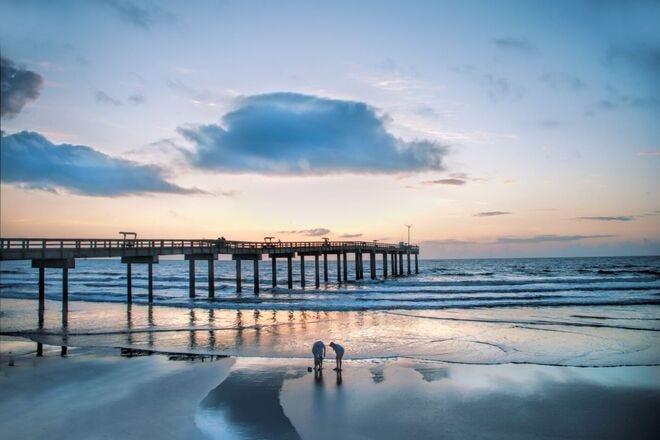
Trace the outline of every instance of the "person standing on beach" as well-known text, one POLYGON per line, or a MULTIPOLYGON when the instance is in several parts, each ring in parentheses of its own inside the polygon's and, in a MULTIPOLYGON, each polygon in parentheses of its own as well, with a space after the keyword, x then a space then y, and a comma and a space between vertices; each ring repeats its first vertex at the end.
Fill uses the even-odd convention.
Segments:
POLYGON ((336 366, 335 371, 341 371, 342 369, 342 360, 344 353, 344 348, 340 345, 336 343, 332 342, 329 344, 331 348, 332 347, 336 354, 336 366))
POLYGON ((316 341, 313 345, 312 349, 312 353, 314 357, 314 369, 322 370, 322 365, 323 359, 325 356, 325 344, 321 341, 316 341))

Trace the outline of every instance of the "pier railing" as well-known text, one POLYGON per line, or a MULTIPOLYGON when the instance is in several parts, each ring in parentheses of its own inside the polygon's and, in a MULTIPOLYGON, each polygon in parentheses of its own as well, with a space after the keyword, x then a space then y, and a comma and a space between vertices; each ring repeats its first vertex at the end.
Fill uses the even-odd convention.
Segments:
POLYGON ((266 252, 271 249, 304 249, 319 248, 333 250, 347 248, 357 248, 365 250, 389 250, 394 251, 402 249, 418 252, 418 246, 413 245, 380 243, 360 241, 293 241, 263 242, 239 241, 220 239, 137 239, 73 238, 60 239, 46 238, 0 238, 0 251, 5 250, 72 249, 116 249, 137 248, 144 249, 149 248, 153 249, 162 248, 192 248, 201 249, 205 248, 211 251, 218 249, 240 249, 266 252))

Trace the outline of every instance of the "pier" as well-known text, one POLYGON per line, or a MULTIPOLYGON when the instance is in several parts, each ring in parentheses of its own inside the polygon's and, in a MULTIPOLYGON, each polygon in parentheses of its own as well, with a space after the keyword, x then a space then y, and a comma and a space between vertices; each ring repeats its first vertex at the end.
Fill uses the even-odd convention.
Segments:
POLYGON ((272 271, 272 287, 277 288, 277 259, 286 260, 287 268, 287 289, 293 289, 293 258, 299 258, 301 270, 300 286, 303 290, 307 285, 305 269, 305 257, 314 258, 314 288, 320 288, 322 272, 324 284, 329 282, 328 270, 329 256, 336 259, 337 283, 342 284, 348 282, 348 255, 354 255, 355 281, 364 279, 364 254, 369 256, 369 278, 374 279, 378 278, 376 271, 376 259, 382 255, 382 278, 397 277, 418 273, 419 246, 402 243, 396 244, 350 241, 329 241, 280 242, 268 241, 261 242, 235 241, 223 239, 146 239, 126 238, 121 239, 0 238, 0 260, 31 260, 32 267, 39 270, 39 320, 43 324, 43 310, 45 302, 45 268, 55 268, 63 270, 62 285, 62 315, 65 322, 68 309, 68 287, 69 269, 75 269, 76 258, 119 258, 122 264, 126 264, 126 302, 132 303, 132 264, 148 265, 148 302, 153 304, 153 266, 158 264, 160 255, 182 255, 189 263, 189 298, 195 298, 195 274, 197 261, 206 261, 208 276, 208 298, 213 299, 215 295, 215 277, 214 262, 221 255, 230 255, 235 262, 236 292, 242 292, 242 265, 244 261, 253 262, 253 288, 255 295, 260 292, 259 262, 265 257, 271 259, 272 271), (392 264, 388 275, 388 257, 392 264), (324 267, 321 273, 320 263, 324 267))

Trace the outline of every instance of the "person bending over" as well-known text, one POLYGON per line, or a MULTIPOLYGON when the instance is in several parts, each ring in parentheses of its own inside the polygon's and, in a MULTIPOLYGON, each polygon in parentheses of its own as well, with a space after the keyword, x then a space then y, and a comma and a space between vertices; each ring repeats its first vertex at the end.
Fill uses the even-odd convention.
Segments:
POLYGON ((325 356, 325 344, 321 341, 316 341, 313 345, 312 349, 312 353, 314 357, 314 368, 316 371, 317 367, 320 371, 322 368, 322 363, 325 356))
POLYGON ((342 360, 344 353, 344 348, 340 345, 336 343, 332 342, 329 344, 331 348, 332 347, 336 354, 336 366, 335 371, 341 371, 342 369, 342 360))

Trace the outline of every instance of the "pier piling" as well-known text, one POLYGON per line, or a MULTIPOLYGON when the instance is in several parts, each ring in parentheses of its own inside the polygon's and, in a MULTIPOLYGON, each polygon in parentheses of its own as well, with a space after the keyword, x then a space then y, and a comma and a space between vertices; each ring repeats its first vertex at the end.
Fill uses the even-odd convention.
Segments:
POLYGON ((315 287, 318 289, 320 286, 320 280, 319 261, 319 256, 317 253, 315 256, 314 254, 315 262, 315 287))

